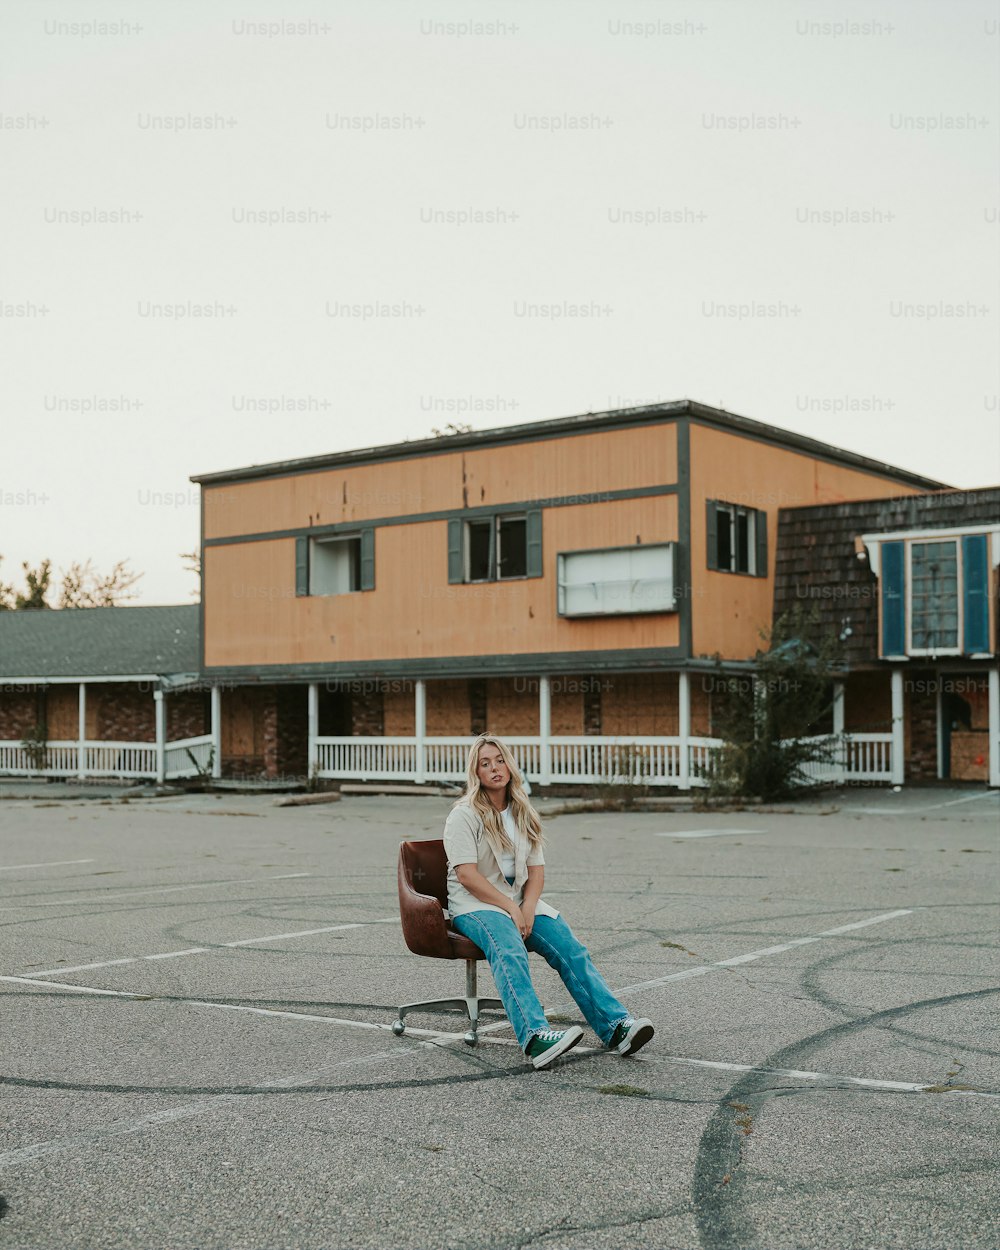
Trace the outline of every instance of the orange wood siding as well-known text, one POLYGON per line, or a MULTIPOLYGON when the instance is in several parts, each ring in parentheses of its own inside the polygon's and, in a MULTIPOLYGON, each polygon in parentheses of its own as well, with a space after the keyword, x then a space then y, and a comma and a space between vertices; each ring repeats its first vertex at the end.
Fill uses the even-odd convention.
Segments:
POLYGON ((445 520, 381 527, 375 533, 375 590, 344 595, 295 597, 295 540, 290 538, 208 547, 205 552, 205 661, 208 666, 268 665, 375 661, 387 659, 630 648, 660 648, 679 644, 678 613, 567 620, 556 616, 556 556, 558 552, 677 540, 678 534, 678 499, 673 495, 547 508, 543 515, 543 578, 449 586, 447 579, 447 524, 445 520))
POLYGON ((204 486, 206 539, 276 531, 315 525, 349 524, 375 518, 400 516, 509 502, 532 501, 673 483, 677 481, 676 426, 661 424, 411 458, 246 482, 204 486))
POLYGON ((778 508, 923 493, 886 476, 816 460, 806 454, 691 423, 691 557, 694 657, 718 654, 729 659, 751 658, 762 644, 758 631, 771 626, 774 560, 778 508), (763 578, 706 569, 706 502, 709 498, 761 510, 767 514, 768 548, 768 576, 763 578))

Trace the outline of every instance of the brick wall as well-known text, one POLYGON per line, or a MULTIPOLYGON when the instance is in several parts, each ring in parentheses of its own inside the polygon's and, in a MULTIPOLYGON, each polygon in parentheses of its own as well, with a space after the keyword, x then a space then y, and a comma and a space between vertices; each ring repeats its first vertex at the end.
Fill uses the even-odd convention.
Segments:
POLYGON ((166 695, 166 731, 168 741, 178 740, 206 735, 211 732, 211 716, 208 692, 203 691, 183 691, 166 695))
POLYGON ((936 780, 938 770, 937 725, 937 694, 935 673, 931 670, 908 670, 904 689, 906 769, 907 780, 936 780))
POLYGON ((278 686, 276 690, 276 708, 277 748, 275 762, 277 775, 306 781, 308 777, 308 686, 278 686))
POLYGON ((44 693, 38 689, 17 690, 9 688, 0 690, 0 741, 11 741, 18 742, 32 731, 37 723, 44 721, 45 713, 44 693))
POLYGON ((96 710, 96 724, 94 735, 97 740, 128 742, 154 742, 156 738, 155 719, 155 705, 150 682, 97 684, 87 687, 88 737, 91 733, 89 712, 92 705, 96 710))

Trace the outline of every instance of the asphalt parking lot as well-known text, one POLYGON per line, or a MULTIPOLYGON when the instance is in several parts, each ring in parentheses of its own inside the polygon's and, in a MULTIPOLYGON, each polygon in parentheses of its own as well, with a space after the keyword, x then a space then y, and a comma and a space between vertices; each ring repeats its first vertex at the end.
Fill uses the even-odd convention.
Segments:
MULTIPOLYGON (((560 815, 547 822, 547 898, 565 914, 620 997, 658 1026, 655 1040, 631 1060, 598 1050, 593 1035, 550 1071, 533 1072, 503 1026, 467 1049, 459 1017, 422 1015, 402 1039, 389 1031, 397 1003, 461 992, 462 966, 410 955, 399 932, 394 862, 400 837, 439 837, 449 799, 351 798, 330 806, 278 808, 270 796, 206 795, 152 800, 8 799, 0 803, 2 1127, 0 1244, 9 1250, 407 1247, 690 1248, 904 1247, 995 1248, 1000 1242, 1000 1057, 996 950, 1000 795, 983 790, 867 790, 818 798, 784 811, 560 815)), ((533 957, 534 982, 553 1017, 580 1019, 557 977, 533 957)))

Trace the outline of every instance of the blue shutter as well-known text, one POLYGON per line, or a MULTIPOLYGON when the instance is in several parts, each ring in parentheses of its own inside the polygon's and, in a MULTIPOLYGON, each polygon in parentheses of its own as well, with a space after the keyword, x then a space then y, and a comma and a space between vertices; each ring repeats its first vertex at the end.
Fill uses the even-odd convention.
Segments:
POLYGON ((464 572, 464 560, 463 539, 464 523, 460 518, 448 519, 447 553, 448 559, 448 583, 463 583, 465 579, 464 572))
POLYGON ((308 596, 309 592, 309 541, 308 537, 297 537, 296 542, 296 596, 308 596))
POLYGON ((526 576, 531 577, 539 577, 543 576, 542 555, 542 510, 528 510, 526 517, 526 576))
POLYGON ((365 527, 361 532, 360 583, 360 590, 375 590, 375 532, 374 527, 365 527))
POLYGON ((904 544, 901 540, 882 544, 881 557, 882 656, 900 656, 905 654, 905 581, 904 544))
POLYGON ((989 613, 988 590, 989 578, 987 536, 983 534, 962 536, 962 569, 964 604, 964 654, 988 653, 992 651, 989 636, 989 613))

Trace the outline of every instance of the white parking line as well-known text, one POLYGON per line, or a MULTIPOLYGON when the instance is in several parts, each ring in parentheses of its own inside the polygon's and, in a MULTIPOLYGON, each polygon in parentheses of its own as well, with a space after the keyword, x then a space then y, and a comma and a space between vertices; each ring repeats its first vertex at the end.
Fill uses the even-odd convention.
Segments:
POLYGON ((59 866, 85 864, 94 862, 94 859, 81 859, 70 861, 53 861, 42 863, 26 864, 0 867, 0 872, 26 869, 39 868, 51 866, 59 866))
MULTIPOLYGON (((751 962, 785 952, 796 947, 818 941, 826 937, 835 936, 909 914, 918 908, 897 910, 803 937, 778 945, 758 950, 717 962, 684 969, 659 978, 623 986, 613 991, 620 997, 645 989, 660 987, 674 981, 679 981, 708 974, 716 970, 751 962)), ((576 1006, 571 1002, 563 1002, 547 1008, 546 1013, 561 1013, 576 1006)), ((480 1033, 503 1027, 504 1023, 487 1025, 480 1033)))
POLYGON ((237 884, 258 884, 289 879, 309 877, 311 873, 294 873, 265 878, 241 879, 181 885, 170 887, 156 887, 105 895, 100 899, 76 899, 47 901, 19 905, 36 907, 70 905, 87 905, 99 901, 115 902, 119 899, 142 895, 203 889, 222 888, 237 884))
MULTIPOLYGON (((718 1061, 701 1060, 678 1056, 646 1056, 641 1062, 656 1064, 672 1064, 702 1067, 725 1071, 753 1073, 824 1083, 847 1083, 870 1089, 900 1092, 923 1092, 939 1088, 937 1083, 918 1083, 871 1079, 828 1073, 789 1069, 759 1067, 752 1065, 718 1061)), ((990 1099, 1000 1099, 1000 1094, 984 1091, 955 1089, 952 1093, 959 1094, 965 1093, 990 1099)))
POLYGON ((40 971, 32 971, 32 976, 37 978, 139 962, 145 960, 161 960, 208 952, 220 948, 235 948, 288 939, 362 927, 371 924, 398 923, 398 916, 361 922, 347 923, 302 931, 265 936, 215 944, 211 947, 198 947, 175 951, 95 962, 82 965, 61 967, 40 971))
POLYGON ((656 832, 656 837, 688 839, 724 836, 732 836, 767 833, 769 830, 759 829, 710 829, 712 830, 665 831, 656 832))
POLYGON ((878 814, 907 816, 927 811, 937 810, 987 798, 993 798, 997 796, 997 791, 987 791, 944 802, 913 807, 902 807, 892 808, 884 807, 844 808, 845 813, 850 814, 854 812, 866 814, 878 814))
MULTIPOLYGON (((0 1165, 8 1166, 29 1162, 46 1155, 98 1144, 107 1138, 139 1132, 159 1124, 167 1124, 201 1115, 249 1095, 238 1093, 221 1093, 184 1106, 159 1111, 131 1120, 61 1138, 52 1139, 9 1151, 0 1155, 0 1165)), ((396 1060, 429 1044, 418 1041, 409 1049, 398 1045, 387 1051, 337 1062, 307 1074, 281 1078, 250 1087, 255 1090, 308 1086, 324 1078, 327 1074, 346 1067, 371 1065, 388 1060, 396 1060)))

